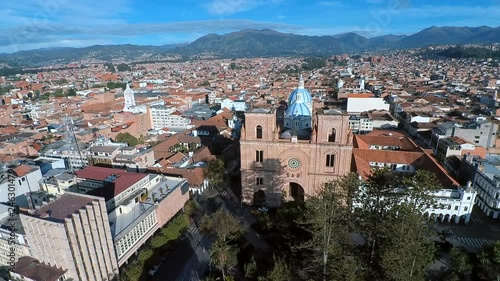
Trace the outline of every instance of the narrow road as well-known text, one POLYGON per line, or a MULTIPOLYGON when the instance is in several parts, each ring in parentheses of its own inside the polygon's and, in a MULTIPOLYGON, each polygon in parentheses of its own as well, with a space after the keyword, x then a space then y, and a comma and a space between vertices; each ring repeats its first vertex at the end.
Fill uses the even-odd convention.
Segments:
POLYGON ((154 276, 152 280, 159 281, 201 281, 209 265, 209 251, 211 242, 200 234, 199 230, 196 226, 192 225, 189 229, 184 239, 168 256, 154 276))

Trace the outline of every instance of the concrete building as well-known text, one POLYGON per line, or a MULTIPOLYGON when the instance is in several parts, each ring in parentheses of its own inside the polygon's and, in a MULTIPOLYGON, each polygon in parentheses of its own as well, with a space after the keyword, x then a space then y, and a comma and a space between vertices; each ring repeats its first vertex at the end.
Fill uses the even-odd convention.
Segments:
POLYGON ((366 117, 353 115, 354 116, 350 116, 349 121, 349 126, 351 130, 354 134, 365 134, 370 132, 373 131, 373 120, 369 118, 366 117))
POLYGON ((310 111, 304 101, 309 102, 311 98, 299 84, 299 91, 295 91, 291 94, 292 102, 287 108, 289 125, 287 127, 283 115, 277 116, 280 110, 261 108, 254 108, 245 114, 245 123, 241 130, 240 149, 241 153, 242 199, 245 203, 264 204, 272 206, 280 205, 282 200, 304 200, 305 194, 312 194, 315 188, 321 184, 344 175, 350 171, 350 166, 352 150, 352 134, 349 129, 349 116, 341 111, 321 109, 310 111), (300 122, 295 122, 294 116, 298 118, 300 122))
POLYGON ((464 155, 462 158, 462 163, 459 176, 462 181, 470 181, 474 190, 476 190, 478 194, 477 199, 477 206, 488 216, 496 219, 500 219, 500 156, 496 155, 488 155, 484 158, 475 157, 471 155, 464 155))
POLYGON ((104 197, 106 208, 109 215, 110 230, 119 266, 123 265, 155 232, 169 221, 184 205, 189 199, 189 187, 187 181, 183 178, 168 177, 160 175, 129 172, 124 170, 91 166, 77 172, 78 191, 97 196, 104 197))
POLYGON ((17 262, 10 273, 12 280, 35 281, 62 281, 67 280, 66 275, 67 270, 65 270, 43 263, 38 260, 28 256, 24 256, 17 262))
POLYGON ((118 273, 118 267, 116 255, 113 246, 111 232, 104 198, 72 193, 67 193, 32 214, 21 214, 20 218, 27 235, 30 245, 31 255, 47 265, 67 270, 67 277, 78 281, 103 280, 112 280, 118 273))
POLYGON ((28 240, 21 223, 19 219, 19 215, 15 214, 14 208, 0 203, 0 265, 10 267, 16 263, 19 258, 30 255, 28 240))
POLYGON ((462 125, 450 122, 441 124, 432 130, 431 147, 436 153, 440 139, 448 137, 460 137, 473 144, 479 146, 481 146, 487 149, 491 148, 495 145, 496 137, 498 130, 498 125, 496 122, 486 121, 473 121, 462 125))
POLYGON ((41 180, 42 176, 39 166, 18 165, 20 166, 8 168, 8 170, 0 171, 0 202, 9 202, 10 194, 9 194, 12 189, 15 194, 15 202, 16 206, 25 206, 33 208, 33 203, 28 195, 30 193, 39 191, 40 189, 38 182, 41 180))
POLYGON ((373 94, 349 94, 347 100, 347 113, 352 114, 357 114, 368 111, 373 110, 384 110, 388 111, 390 108, 390 104, 386 102, 383 98, 374 97, 373 94))
POLYGON ((156 130, 166 128, 170 129, 174 131, 180 130, 184 130, 188 129, 191 122, 192 121, 188 118, 183 117, 181 113, 177 109, 172 107, 158 106, 150 106, 151 122, 151 127, 156 130))

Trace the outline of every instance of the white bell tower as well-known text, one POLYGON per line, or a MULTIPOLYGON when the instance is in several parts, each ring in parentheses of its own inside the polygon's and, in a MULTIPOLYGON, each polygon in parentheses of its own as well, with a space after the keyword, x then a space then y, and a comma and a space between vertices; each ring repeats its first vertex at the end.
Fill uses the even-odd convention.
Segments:
POLYGON ((132 112, 134 107, 136 106, 134 94, 134 91, 130 89, 129 84, 127 84, 124 94, 125 103, 123 111, 128 112, 132 112))

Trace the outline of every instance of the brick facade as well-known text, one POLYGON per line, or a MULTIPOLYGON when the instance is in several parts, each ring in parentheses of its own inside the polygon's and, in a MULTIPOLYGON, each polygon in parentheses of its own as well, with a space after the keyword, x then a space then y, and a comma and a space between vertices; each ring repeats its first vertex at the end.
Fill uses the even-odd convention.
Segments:
POLYGON ((301 140, 280 138, 281 129, 274 110, 266 111, 255 110, 245 114, 245 124, 242 130, 240 143, 241 152, 242 196, 243 201, 250 204, 255 203, 257 197, 267 205, 276 206, 280 204, 282 200, 303 200, 307 194, 312 194, 317 187, 323 183, 333 180, 350 172, 352 151, 352 134, 349 129, 349 116, 341 112, 335 111, 324 111, 320 108, 312 118, 312 132, 309 140, 301 140))

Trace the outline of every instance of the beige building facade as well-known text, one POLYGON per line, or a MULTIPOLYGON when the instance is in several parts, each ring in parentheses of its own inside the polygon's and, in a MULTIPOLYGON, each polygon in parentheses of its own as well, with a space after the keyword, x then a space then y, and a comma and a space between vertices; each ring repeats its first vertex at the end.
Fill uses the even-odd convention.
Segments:
POLYGON ((118 273, 118 266, 113 244, 105 202, 103 198, 73 193, 66 193, 56 200, 36 211, 33 215, 21 214, 20 217, 28 239, 32 256, 49 265, 67 270, 66 277, 81 281, 97 281, 112 280, 118 273))

